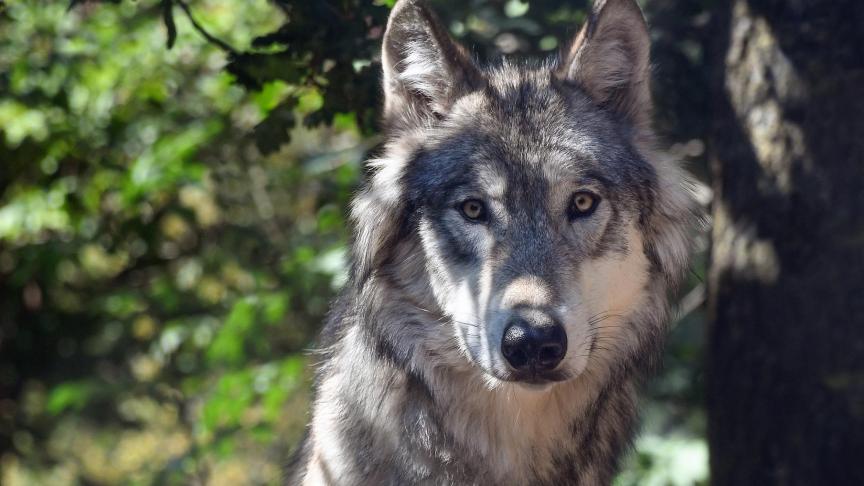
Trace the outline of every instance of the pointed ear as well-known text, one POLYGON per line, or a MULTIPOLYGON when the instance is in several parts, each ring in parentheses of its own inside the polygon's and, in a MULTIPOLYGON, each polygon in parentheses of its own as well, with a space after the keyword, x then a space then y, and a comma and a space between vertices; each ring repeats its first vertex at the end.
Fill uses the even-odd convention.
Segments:
POLYGON ((650 122, 652 108, 649 71, 650 39, 646 23, 640 9, 634 0, 596 0, 591 16, 563 55, 563 61, 556 74, 563 79, 577 83, 600 105, 609 107, 628 119, 638 127, 647 127, 650 122))
POLYGON ((444 27, 422 0, 399 0, 390 14, 382 48, 382 59, 384 78, 385 106, 384 111, 385 121, 388 125, 421 122, 446 113, 456 98, 478 86, 481 78, 479 71, 464 48, 453 41, 444 27))

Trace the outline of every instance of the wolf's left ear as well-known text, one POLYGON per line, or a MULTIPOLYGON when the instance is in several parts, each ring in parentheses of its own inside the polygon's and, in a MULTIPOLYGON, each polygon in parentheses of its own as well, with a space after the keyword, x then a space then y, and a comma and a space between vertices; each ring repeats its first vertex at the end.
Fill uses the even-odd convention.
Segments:
POLYGON ((465 49, 452 40, 444 27, 422 0, 399 0, 391 12, 383 42, 382 55, 385 101, 384 114, 386 123, 391 126, 401 122, 416 123, 446 113, 456 98, 479 85, 481 76, 465 49))
POLYGON ((591 15, 568 49, 563 54, 562 62, 556 73, 560 78, 577 83, 592 97, 597 104, 611 108, 628 119, 638 127, 646 127, 650 122, 652 107, 650 88, 650 39, 647 26, 641 11, 634 0, 597 0, 591 15))

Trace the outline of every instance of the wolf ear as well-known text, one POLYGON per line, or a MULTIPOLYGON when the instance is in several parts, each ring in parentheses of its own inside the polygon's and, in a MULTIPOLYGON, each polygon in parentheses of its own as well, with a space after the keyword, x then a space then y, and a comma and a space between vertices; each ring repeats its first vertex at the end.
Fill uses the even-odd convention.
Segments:
POLYGON ((610 107, 640 128, 650 123, 652 105, 650 91, 650 37, 642 12, 634 0, 597 0, 591 15, 568 49, 563 53, 563 61, 556 74, 561 78, 577 83, 600 105, 610 107))
POLYGON ((444 27, 422 0, 399 0, 390 15, 383 41, 382 56, 385 100, 384 115, 386 124, 417 123, 444 114, 459 95, 469 91, 478 85, 481 78, 479 71, 464 48, 453 41, 444 27))

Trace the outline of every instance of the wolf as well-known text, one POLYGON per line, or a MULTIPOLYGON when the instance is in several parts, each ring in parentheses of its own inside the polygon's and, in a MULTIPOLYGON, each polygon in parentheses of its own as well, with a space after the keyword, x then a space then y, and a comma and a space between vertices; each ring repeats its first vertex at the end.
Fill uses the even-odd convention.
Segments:
POLYGON ((629 447, 637 417, 636 390, 641 379, 655 367, 661 352, 669 306, 667 301, 687 268, 698 214, 687 174, 657 148, 651 124, 649 32, 635 0, 598 0, 582 29, 558 56, 542 62, 516 62, 506 58, 483 66, 453 40, 427 5, 419 0, 398 0, 391 13, 382 44, 385 142, 350 210, 354 228, 350 277, 323 330, 310 425, 288 471, 288 485, 607 485, 612 481, 620 455, 629 447))

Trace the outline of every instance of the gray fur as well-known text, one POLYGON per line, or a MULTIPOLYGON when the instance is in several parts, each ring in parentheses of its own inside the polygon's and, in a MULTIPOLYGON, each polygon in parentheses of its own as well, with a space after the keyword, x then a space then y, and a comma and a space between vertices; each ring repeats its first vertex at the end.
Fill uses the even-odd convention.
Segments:
POLYGON ((641 376, 655 366, 661 351, 667 315, 667 295, 686 270, 696 215, 687 179, 678 167, 653 149, 649 120, 647 28, 633 0, 601 0, 586 26, 560 58, 537 64, 502 62, 478 68, 420 1, 402 0, 393 9, 383 47, 385 110, 388 140, 352 210, 355 232, 352 275, 324 330, 311 426, 289 472, 288 484, 376 485, 437 484, 610 484, 621 454, 629 445, 637 415, 634 390, 641 376), (516 314, 540 325, 548 319, 563 323, 570 344, 563 362, 551 372, 526 374, 510 370, 499 349, 505 321, 516 314), (485 202, 489 217, 481 223, 468 221, 456 208, 470 197, 485 202), (590 216, 573 216, 572 196, 581 190, 600 197, 590 216))

